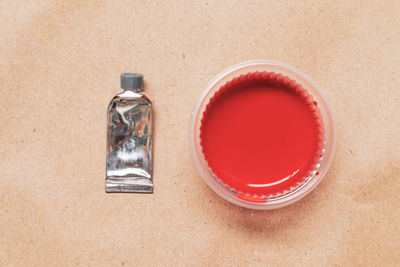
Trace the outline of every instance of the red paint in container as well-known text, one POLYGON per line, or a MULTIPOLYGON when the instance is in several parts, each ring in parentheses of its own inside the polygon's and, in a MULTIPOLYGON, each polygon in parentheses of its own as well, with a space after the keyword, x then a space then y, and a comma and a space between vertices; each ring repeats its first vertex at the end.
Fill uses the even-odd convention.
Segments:
POLYGON ((313 98, 298 84, 287 77, 270 72, 255 72, 242 75, 228 82, 212 97, 203 114, 200 137, 203 154, 211 170, 220 181, 232 190, 236 191, 240 195, 248 194, 261 197, 275 196, 291 190, 306 180, 316 168, 323 146, 323 129, 319 110, 313 98))
POLYGON ((323 98, 305 75, 285 64, 266 62, 250 62, 236 66, 219 76, 210 86, 196 108, 192 122, 191 134, 192 154, 197 168, 208 185, 222 197, 241 206, 260 209, 267 209, 279 207, 289 204, 301 198, 313 189, 325 174, 333 155, 334 140, 333 123, 329 109, 323 98))

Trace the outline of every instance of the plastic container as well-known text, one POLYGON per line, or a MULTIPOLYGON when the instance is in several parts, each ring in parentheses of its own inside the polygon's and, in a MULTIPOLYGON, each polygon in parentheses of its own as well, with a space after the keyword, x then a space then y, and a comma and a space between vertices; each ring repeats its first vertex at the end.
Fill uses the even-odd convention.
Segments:
MULTIPOLYGON (((227 69, 218 75, 206 88, 204 92, 198 101, 193 112, 190 124, 189 139, 193 161, 199 173, 206 183, 221 197, 237 205, 254 209, 274 209, 288 205, 302 198, 312 191, 322 179, 326 173, 332 160, 335 146, 335 129, 332 114, 328 104, 322 95, 320 89, 313 80, 305 74, 291 66, 283 63, 263 60, 259 60, 240 63, 227 69), (296 84, 295 88, 302 88, 304 92, 300 94, 310 96, 310 99, 304 98, 304 100, 315 104, 318 120, 317 124, 321 126, 320 151, 318 158, 307 176, 303 177, 300 183, 298 180, 295 185, 275 193, 258 193, 253 190, 263 190, 257 188, 249 190, 247 193, 245 189, 237 190, 235 186, 231 186, 223 177, 216 175, 216 166, 209 163, 206 159, 207 155, 203 154, 207 149, 203 147, 201 137, 205 135, 204 130, 205 116, 208 116, 208 109, 214 105, 219 105, 219 102, 215 102, 216 96, 223 94, 223 90, 236 82, 244 80, 250 80, 256 77, 271 77, 281 83, 283 79, 285 84, 296 84)), ((243 170, 246 170, 247 166, 242 166, 243 170)))

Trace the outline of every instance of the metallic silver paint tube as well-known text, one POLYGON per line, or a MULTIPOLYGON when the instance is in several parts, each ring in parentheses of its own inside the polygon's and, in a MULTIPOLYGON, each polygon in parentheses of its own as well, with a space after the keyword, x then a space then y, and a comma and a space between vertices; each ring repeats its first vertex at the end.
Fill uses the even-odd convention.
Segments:
POLYGON ((107 115, 107 144, 106 167, 106 175, 105 192, 124 192, 153 193, 152 170, 152 105, 150 100, 142 93, 143 87, 143 75, 132 73, 123 73, 121 76, 121 88, 125 90, 113 98, 108 106, 107 115))

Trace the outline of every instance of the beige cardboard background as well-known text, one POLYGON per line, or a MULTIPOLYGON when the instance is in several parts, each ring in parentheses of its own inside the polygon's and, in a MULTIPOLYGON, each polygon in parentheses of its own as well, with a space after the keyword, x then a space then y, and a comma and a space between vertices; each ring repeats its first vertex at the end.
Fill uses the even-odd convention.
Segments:
POLYGON ((6 1, 0 2, 0 88, 1 92, 0 141, 0 265, 32 266, 191 265, 349 265, 400 265, 400 15, 400 1, 176 1, 6 1), (288 63, 306 72, 320 85, 331 104, 337 121, 338 139, 335 160, 324 181, 305 199, 286 208, 266 212, 249 210, 234 206, 216 196, 205 184, 192 166, 187 139, 189 118, 194 104, 207 83, 219 72, 230 65, 250 59, 271 59, 288 63), (155 109, 154 195, 104 194, 105 160, 105 114, 107 104, 119 86, 119 74, 123 71, 144 72, 147 94, 153 100, 155 109))

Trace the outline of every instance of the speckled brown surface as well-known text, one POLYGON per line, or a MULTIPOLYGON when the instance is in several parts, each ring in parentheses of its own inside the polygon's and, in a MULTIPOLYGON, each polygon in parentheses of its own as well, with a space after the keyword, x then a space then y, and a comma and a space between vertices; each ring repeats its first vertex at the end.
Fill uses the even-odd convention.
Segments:
POLYGON ((400 1, 190 1, 163 1, 144 3, 140 1, 6 1, 0 2, 0 91, 1 89, 0 145, 0 266, 29 266, 192 265, 352 265, 393 266, 400 263, 400 1), (200 178, 191 163, 187 138, 190 113, 200 93, 215 74, 234 63, 259 58, 278 60, 295 66, 307 73, 320 85, 331 104, 337 121, 338 139, 335 160, 325 180, 305 199, 283 209, 264 212, 236 207, 217 197, 200 178), (154 195, 104 194, 105 162, 105 114, 107 103, 118 90, 119 74, 123 71, 141 71, 145 76, 147 94, 155 103, 154 195))

